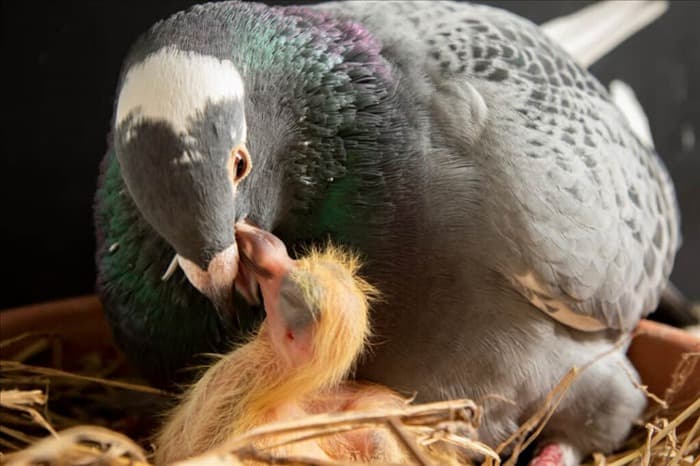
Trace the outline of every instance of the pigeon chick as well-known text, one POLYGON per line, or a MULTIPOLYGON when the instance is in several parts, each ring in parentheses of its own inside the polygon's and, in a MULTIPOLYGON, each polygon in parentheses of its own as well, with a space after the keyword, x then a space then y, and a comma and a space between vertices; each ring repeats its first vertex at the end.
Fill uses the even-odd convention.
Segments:
MULTIPOLYGON (((272 234, 245 224, 238 224, 237 233, 241 255, 260 284, 265 304, 266 317, 257 333, 245 344, 222 356, 185 395, 182 404, 176 407, 159 433, 156 443, 156 464, 162 465, 194 456, 220 446, 231 438, 273 421, 288 421, 314 414, 377 407, 387 408, 404 406, 408 401, 388 389, 370 384, 354 384, 345 379, 363 350, 370 332, 368 302, 377 292, 357 275, 358 262, 355 257, 333 247, 313 251, 296 261, 288 257, 284 244, 272 234)), ((406 459, 400 446, 387 430, 373 427, 269 449, 271 444, 283 442, 284 436, 268 436, 254 444, 258 448, 266 447, 268 453, 321 460, 372 461, 399 463, 406 459)))

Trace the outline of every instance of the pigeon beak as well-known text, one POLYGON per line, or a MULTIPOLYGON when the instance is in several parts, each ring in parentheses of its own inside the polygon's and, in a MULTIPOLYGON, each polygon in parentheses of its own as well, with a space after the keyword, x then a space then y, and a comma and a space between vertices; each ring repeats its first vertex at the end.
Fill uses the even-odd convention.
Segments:
POLYGON ((294 267, 294 262, 288 255, 284 243, 272 234, 245 222, 238 222, 236 226, 236 242, 213 257, 209 263, 206 271, 185 257, 177 255, 177 262, 191 284, 198 290, 210 299, 218 310, 233 310, 233 297, 234 287, 250 305, 257 305, 261 303, 259 287, 260 282, 283 276, 294 267))
POLYGON ((214 256, 209 263, 206 271, 193 262, 182 256, 177 255, 177 262, 191 284, 198 290, 210 299, 217 309, 221 311, 233 309, 233 289, 239 270, 239 257, 237 245, 235 243, 214 256))

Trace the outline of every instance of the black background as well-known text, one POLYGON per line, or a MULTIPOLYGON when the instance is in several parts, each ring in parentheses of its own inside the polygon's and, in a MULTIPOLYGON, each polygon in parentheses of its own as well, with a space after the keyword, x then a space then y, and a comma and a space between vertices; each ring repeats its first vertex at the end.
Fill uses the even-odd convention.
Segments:
MULTIPOLYGON (((1 181, 2 216, 1 237, 3 278, 0 296, 0 308, 94 292, 95 277, 92 202, 100 160, 104 152, 120 63, 132 41, 154 22, 195 2, 177 1, 44 2, 19 1, 2 3, 2 33, 3 117, 1 181)), ((676 259, 673 280, 684 292, 700 299, 700 282, 695 269, 700 260, 700 151, 692 140, 700 126, 700 2, 673 2, 667 14, 591 68, 593 72, 606 86, 613 78, 624 80, 634 88, 649 117, 655 142, 675 181, 683 215, 684 246, 676 259)), ((505 8, 539 23, 554 17, 572 12, 591 2, 574 1, 485 2, 505 8)))

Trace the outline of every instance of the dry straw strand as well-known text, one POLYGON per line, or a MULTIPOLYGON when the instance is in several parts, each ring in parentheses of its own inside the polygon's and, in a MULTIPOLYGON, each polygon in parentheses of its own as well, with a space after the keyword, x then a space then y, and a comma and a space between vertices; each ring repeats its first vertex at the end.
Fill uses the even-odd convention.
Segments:
POLYGON ((55 437, 57 433, 44 417, 37 411, 30 406, 35 405, 45 405, 47 398, 40 390, 32 390, 28 391, 22 390, 2 390, 0 393, 0 406, 13 410, 23 412, 27 414, 38 424, 47 430, 55 437))
POLYGON ((148 464, 142 450, 134 441, 123 435, 105 428, 97 426, 79 426, 62 431, 55 437, 43 439, 26 449, 7 455, 2 462, 8 466, 14 466, 38 464, 76 464, 86 462, 119 466, 144 466, 148 464))
POLYGON ((69 372, 47 367, 43 367, 24 364, 16 361, 0 361, 0 371, 4 372, 19 371, 25 371, 47 376, 52 377, 60 377, 69 378, 86 382, 90 382, 129 390, 152 394, 167 396, 172 396, 170 393, 144 385, 134 384, 116 380, 112 380, 76 374, 69 372))

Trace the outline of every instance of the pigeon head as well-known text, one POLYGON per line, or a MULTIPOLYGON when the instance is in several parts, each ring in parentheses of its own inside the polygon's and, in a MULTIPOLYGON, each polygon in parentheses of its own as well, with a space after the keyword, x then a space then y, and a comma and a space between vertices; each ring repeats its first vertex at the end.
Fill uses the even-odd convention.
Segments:
POLYGON ((150 54, 127 70, 118 96, 115 121, 115 147, 124 181, 137 207, 145 219, 176 251, 179 264, 192 284, 219 305, 229 305, 232 297, 232 288, 238 269, 238 254, 235 239, 234 223, 245 214, 235 201, 238 188, 251 171, 253 162, 246 146, 246 124, 244 112, 244 85, 239 73, 231 62, 192 51, 182 51, 170 45, 150 54))
MULTIPOLYGON (((395 106, 396 93, 377 41, 360 25, 302 8, 270 8, 259 4, 240 2, 222 2, 194 8, 156 24, 138 40, 125 60, 118 89, 114 123, 114 146, 124 184, 143 218, 175 251, 178 263, 192 285, 211 299, 219 310, 232 310, 234 286, 248 302, 257 304, 258 288, 253 274, 243 272, 236 245, 236 223, 246 221, 262 229, 281 233, 286 242, 346 233, 357 239, 363 206, 379 206, 384 195, 380 166, 390 150, 401 151, 404 122, 395 106)), ((383 217, 374 207, 372 215, 383 217)))

